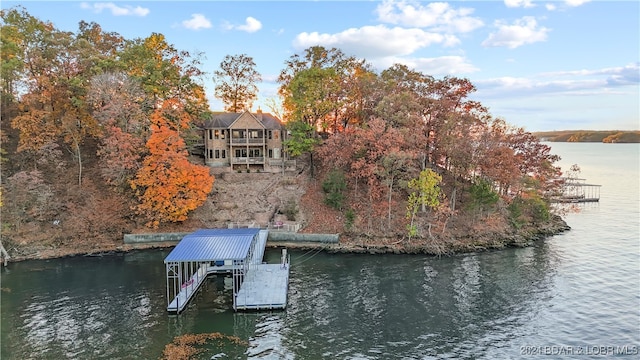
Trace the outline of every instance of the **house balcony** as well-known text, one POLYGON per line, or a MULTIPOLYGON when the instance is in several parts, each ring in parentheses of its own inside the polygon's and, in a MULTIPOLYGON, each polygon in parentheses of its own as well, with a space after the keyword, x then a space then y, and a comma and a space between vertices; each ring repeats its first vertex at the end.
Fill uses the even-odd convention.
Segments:
POLYGON ((248 144, 255 145, 264 145, 267 141, 263 138, 250 138, 245 137, 241 138, 231 138, 229 142, 233 145, 244 145, 248 144))
POLYGON ((232 157, 231 160, 231 164, 264 164, 264 157, 232 157))

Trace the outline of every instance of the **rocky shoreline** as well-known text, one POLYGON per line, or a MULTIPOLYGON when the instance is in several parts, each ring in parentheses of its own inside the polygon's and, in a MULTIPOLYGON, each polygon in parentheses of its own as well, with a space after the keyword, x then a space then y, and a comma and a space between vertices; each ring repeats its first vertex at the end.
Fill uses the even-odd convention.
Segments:
MULTIPOLYGON (((420 239, 409 241, 395 238, 378 238, 373 240, 365 236, 354 236, 342 235, 339 243, 279 241, 268 241, 267 248, 285 248, 306 251, 310 250, 325 251, 329 253, 358 254, 421 254, 435 256, 449 256, 458 254, 479 252, 509 248, 531 246, 536 242, 571 229, 560 216, 554 216, 549 222, 537 228, 522 229, 513 233, 488 233, 462 238, 436 238, 429 241, 420 239)), ((13 255, 8 263, 29 260, 42 260, 75 256, 88 256, 97 257, 137 250, 168 248, 175 246, 177 241, 164 241, 133 244, 116 243, 109 245, 104 244, 97 248, 89 249, 83 249, 75 247, 66 247, 24 250, 23 254, 13 255)))

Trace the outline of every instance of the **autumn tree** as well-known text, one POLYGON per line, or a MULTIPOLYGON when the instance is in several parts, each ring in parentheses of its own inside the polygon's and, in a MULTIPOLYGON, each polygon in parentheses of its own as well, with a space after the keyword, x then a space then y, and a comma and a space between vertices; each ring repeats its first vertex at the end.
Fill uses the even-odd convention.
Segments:
POLYGON ((286 128, 289 134, 283 142, 285 149, 290 156, 295 157, 305 154, 308 154, 310 158, 311 176, 313 176, 313 151, 316 145, 317 145, 321 142, 312 126, 302 121, 291 121, 286 124, 286 128))
POLYGON ((303 54, 294 54, 285 63, 286 67, 282 70, 278 78, 280 84, 279 93, 283 100, 284 109, 287 119, 295 113, 299 116, 302 109, 301 101, 308 100, 307 121, 315 121, 315 126, 335 133, 341 131, 349 123, 361 123, 374 106, 368 99, 368 94, 376 88, 373 82, 375 76, 365 61, 344 54, 341 50, 334 48, 328 49, 321 46, 313 46, 305 50, 303 54), (309 95, 305 97, 301 91, 310 91, 309 95), (310 117, 311 112, 314 116, 310 117))
POLYGON ((151 128, 152 132, 147 143, 149 154, 143 161, 143 165, 131 182, 131 186, 140 202, 137 208, 138 212, 149 219, 148 226, 157 227, 160 223, 173 222, 178 222, 186 220, 189 212, 196 209, 206 201, 208 195, 212 189, 214 178, 210 175, 208 167, 190 163, 184 140, 179 136, 178 127, 188 127, 188 117, 178 101, 166 100, 161 108, 154 112, 151 118, 152 124, 151 128))
POLYGON ((18 15, 13 11, 12 23, 21 31, 20 48, 21 59, 25 64, 20 75, 26 85, 20 108, 21 113, 12 120, 12 126, 20 132, 19 151, 36 152, 56 141, 61 141, 69 147, 69 151, 74 154, 78 167, 78 184, 82 183, 83 157, 81 144, 88 138, 96 136, 98 130, 96 122, 88 113, 84 102, 86 93, 85 83, 88 63, 83 60, 87 55, 81 42, 71 33, 56 30, 52 24, 42 22, 25 13, 18 15))
POLYGON ((103 132, 100 146, 97 153, 102 159, 102 175, 107 182, 117 186, 127 184, 140 166, 145 150, 144 144, 148 138, 149 122, 146 112, 151 108, 151 103, 137 81, 123 72, 105 73, 94 76, 91 80, 87 100, 92 115, 99 123, 103 132))
POLYGON ((441 195, 441 190, 439 186, 442 180, 441 176, 431 169, 426 169, 421 171, 418 178, 411 179, 408 184, 408 188, 411 190, 407 202, 407 210, 406 217, 411 220, 407 227, 409 237, 416 236, 418 233, 414 221, 419 209, 423 211, 427 208, 434 209, 440 205, 441 195))
POLYGON ((256 69, 256 65, 251 57, 245 54, 239 55, 227 55, 220 64, 220 69, 214 72, 215 90, 215 96, 223 101, 225 105, 225 111, 234 112, 240 112, 251 109, 253 103, 257 97, 258 89, 256 83, 261 81, 261 75, 256 69))
POLYGON ((289 84, 288 89, 290 96, 286 97, 284 101, 284 107, 290 111, 289 119, 295 121, 301 121, 309 125, 314 129, 322 129, 326 131, 329 125, 326 121, 328 115, 339 105, 332 98, 332 94, 340 90, 340 80, 334 68, 310 68, 301 71, 296 74, 289 84))
POLYGON ((201 53, 192 54, 186 51, 177 49, 171 44, 167 42, 164 35, 157 33, 153 33, 145 38, 139 38, 125 41, 124 47, 119 56, 122 65, 127 74, 138 81, 146 94, 152 98, 154 107, 159 107, 165 100, 180 99, 184 110, 191 116, 196 119, 209 112, 202 79, 204 73, 201 69, 201 53))

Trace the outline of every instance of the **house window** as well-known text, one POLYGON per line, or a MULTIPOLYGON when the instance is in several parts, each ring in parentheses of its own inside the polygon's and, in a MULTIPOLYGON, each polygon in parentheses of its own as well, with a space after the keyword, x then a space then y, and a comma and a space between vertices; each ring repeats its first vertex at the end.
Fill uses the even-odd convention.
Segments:
POLYGON ((211 141, 212 137, 213 131, 211 130, 209 130, 208 133, 209 138, 211 141))
POLYGON ((279 137, 280 131, 278 130, 276 131, 274 131, 274 139, 277 139, 275 140, 279 139, 279 137))
POLYGON ((215 139, 219 139, 220 137, 220 130, 215 130, 214 133, 214 137, 215 139))
POLYGON ((238 157, 247 157, 247 149, 236 149, 235 152, 235 156, 238 157))
POLYGON ((224 150, 221 150, 221 154, 223 159, 226 158, 226 150, 222 149, 224 150))
POLYGON ((249 157, 258 157, 262 156, 259 154, 261 153, 260 149, 249 149, 249 157))
POLYGON ((268 156, 269 158, 273 158, 273 151, 272 149, 268 149, 268 156))
POLYGON ((216 159, 220 158, 220 150, 216 149, 215 152, 215 157, 216 159))
POLYGON ((211 158, 213 158, 213 150, 210 149, 208 153, 208 157, 211 158))
POLYGON ((245 131, 243 130, 233 130, 232 133, 232 138, 244 138, 245 136, 245 131))
POLYGON ((268 132, 268 139, 272 139, 272 132, 274 131, 270 130, 268 132))

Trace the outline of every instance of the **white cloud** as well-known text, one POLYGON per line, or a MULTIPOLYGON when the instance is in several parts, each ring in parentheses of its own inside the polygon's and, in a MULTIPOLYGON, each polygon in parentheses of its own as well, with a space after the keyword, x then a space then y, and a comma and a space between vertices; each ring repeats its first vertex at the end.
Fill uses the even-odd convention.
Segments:
POLYGON ((459 44, 459 39, 452 35, 445 35, 424 31, 420 29, 407 29, 398 27, 390 28, 383 25, 367 26, 359 28, 350 28, 339 33, 331 34, 314 32, 310 33, 304 32, 297 35, 293 42, 294 47, 299 50, 318 45, 328 47, 334 47, 342 49, 345 53, 367 59, 394 56, 408 55, 421 48, 436 44, 442 44, 446 46, 451 46, 459 44))
POLYGON ((464 8, 454 9, 448 3, 440 2, 433 2, 426 5, 415 1, 407 0, 393 1, 395 0, 385 0, 376 8, 376 12, 380 21, 397 25, 417 27, 429 27, 433 30, 437 30, 458 33, 464 33, 472 31, 484 25, 481 19, 469 16, 475 11, 470 8, 464 8))
POLYGON ((193 16, 188 20, 186 20, 182 21, 183 28, 184 27, 188 29, 197 30, 198 30, 206 28, 211 28, 212 26, 211 22, 202 14, 198 14, 196 13, 191 15, 193 16))
POLYGON ((569 6, 574 7, 580 6, 588 2, 590 2, 590 0, 565 0, 565 4, 569 6))
POLYGON ((445 56, 433 58, 422 58, 400 57, 391 56, 374 60, 370 63, 380 70, 388 68, 395 64, 403 64, 410 68, 432 76, 439 76, 467 74, 480 70, 474 66, 465 58, 461 56, 445 56))
POLYGON ((514 8, 521 7, 526 8, 530 8, 535 6, 532 1, 533 0, 504 0, 504 2, 507 7, 514 8))
POLYGON ((544 27, 539 27, 534 17, 526 16, 515 21, 510 25, 499 20, 495 22, 495 25, 498 29, 498 31, 490 34, 486 40, 482 42, 482 46, 493 47, 507 47, 512 49, 523 45, 542 41, 546 40, 549 29, 544 27))
MULTIPOLYGON (((545 4, 545 8, 549 11, 553 11, 558 9, 559 8, 564 9, 581 6, 591 1, 592 0, 565 0, 564 2, 560 3, 559 7, 556 3, 549 3, 545 4)), ((504 0, 507 1, 509 0, 504 0)))
POLYGON ((96 13, 100 13, 104 10, 110 10, 113 16, 128 16, 130 15, 144 17, 150 13, 149 9, 138 6, 134 7, 129 5, 119 6, 111 2, 96 2, 92 3, 82 2, 80 5, 82 9, 92 10, 96 13))
POLYGON ((239 25, 230 25, 226 28, 231 29, 243 31, 250 33, 256 32, 262 28, 262 25, 260 21, 252 17, 247 17, 245 21, 245 24, 239 25))
POLYGON ((625 66, 606 68, 594 70, 580 70, 557 72, 550 72, 539 74, 544 77, 553 77, 557 78, 562 77, 588 77, 592 78, 597 77, 602 77, 606 85, 611 87, 616 86, 635 85, 640 84, 640 63, 633 63, 625 66))
POLYGON ((579 96, 599 94, 624 94, 626 91, 614 91, 613 88, 621 89, 626 86, 637 89, 640 82, 640 62, 624 66, 591 70, 578 70, 558 72, 551 72, 536 74, 531 77, 503 77, 485 80, 474 81, 484 96, 497 98, 504 97, 513 97, 539 95, 548 95, 561 94, 575 96, 579 96))

